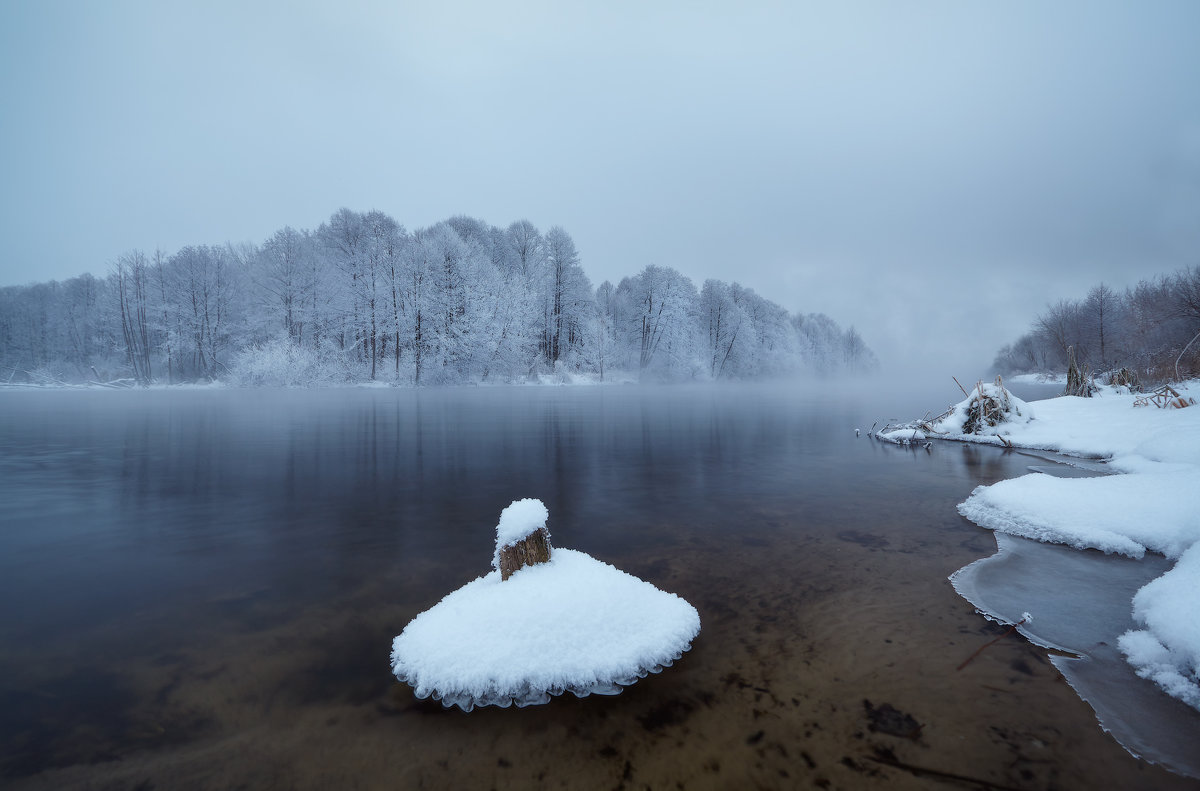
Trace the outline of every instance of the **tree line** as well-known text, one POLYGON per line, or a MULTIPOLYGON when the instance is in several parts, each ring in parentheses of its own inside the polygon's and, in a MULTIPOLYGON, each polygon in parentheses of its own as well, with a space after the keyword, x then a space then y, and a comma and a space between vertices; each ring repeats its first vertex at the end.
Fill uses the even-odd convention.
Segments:
POLYGON ((999 373, 1062 372, 1067 369, 1069 357, 1073 353, 1079 365, 1096 373, 1126 368, 1148 383, 1174 378, 1177 360, 1181 376, 1200 376, 1200 267, 1188 267, 1167 275, 1143 280, 1119 293, 1102 283, 1092 288, 1082 300, 1062 299, 1048 305, 1027 333, 998 351, 993 366, 999 373))
POLYGON ((571 236, 557 225, 543 233, 525 219, 501 228, 461 215, 412 232, 383 212, 340 209, 314 231, 284 227, 261 244, 187 246, 171 255, 134 250, 117 258, 104 278, 86 274, 68 280, 0 288, 0 368, 6 381, 61 382, 131 380, 141 384, 224 380, 249 384, 305 384, 374 381, 421 385, 475 382, 522 382, 554 377, 724 380, 795 374, 869 370, 878 363, 855 328, 844 330, 824 314, 795 315, 739 284, 708 280, 699 289, 676 269, 652 265, 614 285, 607 280, 593 289, 571 236))

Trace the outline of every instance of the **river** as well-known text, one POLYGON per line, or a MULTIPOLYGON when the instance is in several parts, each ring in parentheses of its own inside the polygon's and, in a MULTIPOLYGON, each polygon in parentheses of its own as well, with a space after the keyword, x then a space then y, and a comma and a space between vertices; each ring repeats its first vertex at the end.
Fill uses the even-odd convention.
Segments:
POLYGON ((946 580, 952 571, 996 550, 992 535, 961 518, 954 508, 975 486, 1024 473, 1032 459, 996 448, 941 444, 928 450, 880 445, 865 437, 873 421, 924 411, 879 387, 575 387, 294 390, 7 391, 0 399, 0 781, 14 788, 631 787, 926 787, 931 778, 1011 787, 1200 787, 1132 757, 1105 733, 1047 658, 1047 651, 1010 635, 958 672, 956 666, 1003 630, 979 617, 946 580), (504 505, 525 496, 546 502, 554 545, 582 550, 689 600, 700 612, 703 632, 679 663, 612 698, 558 699, 543 707, 463 713, 418 700, 389 674, 390 639, 414 616, 489 568, 495 521, 504 505), (906 731, 874 717, 886 703, 920 725, 906 731))

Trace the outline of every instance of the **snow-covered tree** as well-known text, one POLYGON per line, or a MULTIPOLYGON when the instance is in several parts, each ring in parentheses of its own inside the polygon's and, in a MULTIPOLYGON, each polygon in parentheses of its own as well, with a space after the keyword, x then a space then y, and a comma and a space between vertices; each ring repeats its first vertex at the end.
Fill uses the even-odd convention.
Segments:
MULTIPOLYGON (((699 293, 690 279, 670 267, 648 266, 615 287, 608 281, 593 291, 571 234, 556 225, 544 234, 526 219, 501 228, 461 215, 411 233, 383 211, 357 212, 343 207, 313 231, 284 227, 261 244, 191 245, 173 254, 131 252, 115 261, 109 276, 0 288, 0 373, 10 379, 58 380, 129 377, 141 382, 231 378, 249 382, 341 382, 381 378, 412 384, 526 380, 547 373, 589 374, 603 380, 618 371, 650 379, 739 379, 817 371, 838 371, 873 358, 853 329, 844 334, 831 319, 819 315, 791 318, 783 307, 738 284, 708 281, 699 293)), ((1130 334, 1132 345, 1154 343, 1155 327, 1130 334)), ((1129 316, 1151 315, 1152 289, 1129 316)), ((1163 282, 1173 305, 1179 305, 1180 281, 1163 282)), ((1105 341, 1120 334, 1105 328, 1105 341)))
POLYGON ((673 268, 650 265, 635 277, 623 279, 618 286, 618 296, 624 316, 620 316, 627 342, 632 346, 640 375, 672 378, 679 375, 689 376, 696 366, 696 347, 693 317, 698 297, 695 287, 690 280, 673 268))

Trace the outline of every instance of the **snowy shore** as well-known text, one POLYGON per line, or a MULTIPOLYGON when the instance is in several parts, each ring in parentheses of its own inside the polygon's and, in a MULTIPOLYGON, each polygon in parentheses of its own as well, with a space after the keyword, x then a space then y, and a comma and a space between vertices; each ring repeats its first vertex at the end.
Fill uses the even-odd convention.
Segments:
MULTIPOLYGON (((963 408, 933 426, 943 438, 997 444, 999 436, 1016 448, 1053 451, 1069 456, 1107 459, 1107 467, 1122 475, 1091 478, 1060 478, 1036 473, 978 488, 958 508, 965 517, 985 528, 1041 541, 1141 558, 1148 551, 1160 553, 1175 563, 1171 569, 1139 590, 1131 602, 1136 628, 1121 635, 1118 648, 1140 676, 1154 681, 1166 692, 1200 711, 1200 548, 1200 407, 1173 409, 1134 406, 1135 395, 1105 387, 1095 398, 1062 397, 1028 404, 1018 402, 1022 414, 979 435, 961 434, 963 408)), ((1179 390, 1186 396, 1200 396, 1200 383, 1179 390)))

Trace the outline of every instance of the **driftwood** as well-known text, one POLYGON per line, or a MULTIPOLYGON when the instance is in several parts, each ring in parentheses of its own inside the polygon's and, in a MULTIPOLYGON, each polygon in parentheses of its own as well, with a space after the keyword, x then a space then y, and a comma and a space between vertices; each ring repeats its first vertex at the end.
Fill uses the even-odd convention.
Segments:
POLYGON ((1134 400, 1134 407, 1153 405, 1159 408, 1184 408, 1197 404, 1193 398, 1183 396, 1168 384, 1164 384, 1154 391, 1134 400))
MULTIPOLYGON (((1011 414, 1021 415, 1019 409, 1012 403, 1011 395, 1004 386, 1002 378, 997 376, 993 392, 986 392, 982 380, 978 380, 974 392, 968 393, 956 377, 952 377, 963 393, 967 395, 966 414, 962 434, 980 435, 987 428, 1006 422, 1011 414)), ((934 427, 955 412, 956 406, 952 405, 939 415, 933 418, 927 413, 922 419, 899 423, 890 422, 877 432, 873 424, 870 437, 901 445, 920 445, 928 451, 930 444, 926 438, 955 438, 934 427), (896 433, 914 431, 927 435, 919 437, 909 434, 896 433)), ((994 434, 995 439, 1003 446, 1010 449, 1014 447, 1010 441, 999 434, 994 434)))
POLYGON ((526 566, 550 561, 551 547, 548 530, 543 526, 534 531, 521 540, 499 549, 499 566, 502 580, 508 580, 510 576, 518 570, 526 566))
POLYGON ((92 366, 91 371, 96 375, 96 380, 90 380, 82 384, 66 382, 45 370, 36 370, 32 371, 14 368, 9 369, 11 372, 6 382, 0 382, 0 387, 29 388, 80 389, 99 387, 126 389, 133 388, 138 384, 136 380, 127 378, 108 381, 99 381, 99 376, 92 366), (17 372, 25 375, 26 381, 20 382, 13 381, 17 372))

